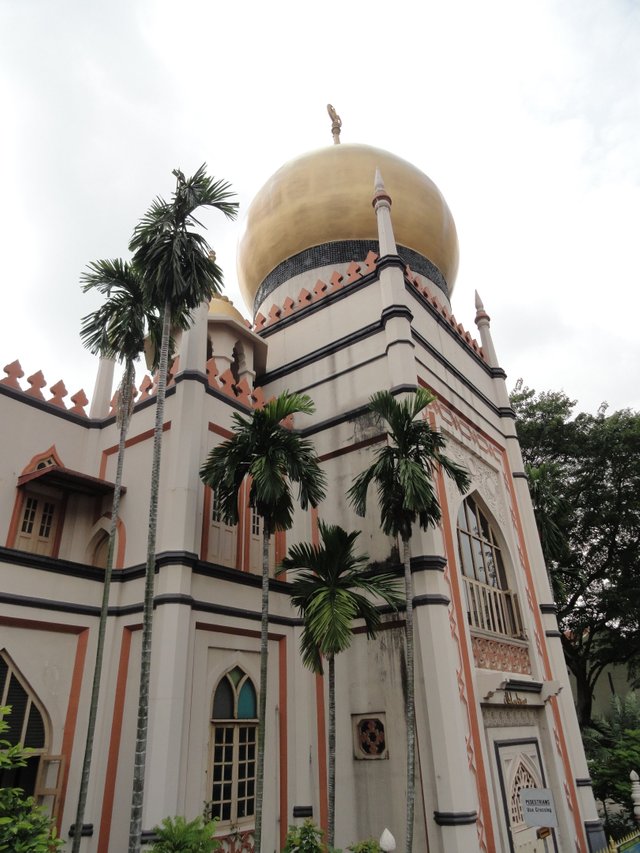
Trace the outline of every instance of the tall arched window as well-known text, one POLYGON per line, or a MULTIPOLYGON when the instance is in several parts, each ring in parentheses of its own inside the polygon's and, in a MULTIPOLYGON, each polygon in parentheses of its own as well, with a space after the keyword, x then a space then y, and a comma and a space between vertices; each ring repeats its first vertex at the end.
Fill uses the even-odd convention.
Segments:
POLYGON ((9 706, 11 710, 5 719, 9 728, 2 737, 13 745, 19 744, 30 749, 32 753, 24 767, 0 770, 0 787, 20 787, 29 795, 36 794, 36 785, 41 758, 47 752, 47 732, 43 715, 33 694, 17 671, 9 656, 4 652, 0 652, 0 706, 9 706))
POLYGON ((523 635, 516 595, 509 588, 503 555, 497 534, 486 515, 473 497, 469 496, 462 503, 458 514, 457 525, 458 548, 469 620, 472 627, 492 633, 512 637, 523 635))
POLYGON ((236 666, 224 675, 218 684, 214 694, 212 712, 212 751, 211 774, 212 783, 211 798, 211 816, 219 818, 221 822, 237 823, 253 817, 255 813, 255 785, 257 738, 257 702, 255 689, 251 680, 243 670, 236 666))

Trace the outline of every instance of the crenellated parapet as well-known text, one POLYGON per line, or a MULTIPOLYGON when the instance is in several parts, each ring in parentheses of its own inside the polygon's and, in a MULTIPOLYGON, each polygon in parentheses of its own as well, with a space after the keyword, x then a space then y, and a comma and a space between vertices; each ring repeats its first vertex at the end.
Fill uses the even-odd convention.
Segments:
POLYGON ((47 388, 51 396, 46 398, 44 391, 48 384, 43 374, 40 370, 27 377, 28 388, 24 388, 20 382, 25 374, 19 361, 15 360, 3 368, 6 376, 0 380, 0 384, 16 391, 22 392, 26 396, 71 413, 84 417, 88 417, 85 407, 89 402, 83 388, 70 397, 62 379, 47 388), (73 406, 67 406, 65 400, 68 396, 73 406))
POLYGON ((408 264, 405 269, 405 281, 423 296, 429 303, 443 318, 450 327, 463 341, 467 345, 481 358, 486 361, 486 357, 483 349, 468 331, 458 322, 453 314, 431 293, 427 287, 423 285, 418 275, 412 271, 408 264))
POLYGON ((274 303, 268 311, 266 316, 260 312, 256 315, 253 330, 258 333, 263 329, 274 325, 279 321, 316 302, 348 286, 356 283, 376 270, 378 255, 370 250, 363 262, 353 261, 349 264, 344 275, 335 269, 327 282, 319 278, 311 291, 305 288, 301 289, 295 300, 290 297, 286 298, 281 306, 274 303))

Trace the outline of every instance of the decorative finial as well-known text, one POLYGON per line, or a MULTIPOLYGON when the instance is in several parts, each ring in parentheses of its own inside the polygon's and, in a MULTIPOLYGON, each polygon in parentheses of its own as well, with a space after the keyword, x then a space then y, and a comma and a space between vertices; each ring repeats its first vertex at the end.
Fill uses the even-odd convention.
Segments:
POLYGON ((327 110, 329 115, 332 120, 332 132, 334 144, 340 144, 340 135, 342 123, 341 119, 334 108, 331 104, 327 104, 327 110))
POLYGON ((374 182, 374 190, 376 194, 385 192, 385 188, 384 184, 379 168, 376 168, 374 182))
POLYGON ((481 311, 484 310, 484 306, 482 301, 477 290, 475 292, 475 307, 477 311, 481 311))

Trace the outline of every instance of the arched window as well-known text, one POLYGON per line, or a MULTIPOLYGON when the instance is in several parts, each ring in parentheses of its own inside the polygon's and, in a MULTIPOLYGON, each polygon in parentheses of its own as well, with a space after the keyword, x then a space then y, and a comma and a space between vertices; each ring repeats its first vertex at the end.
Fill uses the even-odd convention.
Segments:
POLYGON ((19 744, 33 751, 24 767, 0 769, 0 787, 20 787, 30 796, 36 794, 36 785, 41 758, 47 751, 47 732, 43 715, 32 692, 19 674, 6 652, 0 652, 0 706, 9 706, 11 710, 5 719, 8 729, 1 737, 13 745, 19 744))
POLYGON ((214 694, 212 707, 211 816, 219 818, 221 822, 237 823, 252 818, 255 813, 255 785, 257 738, 257 698, 253 683, 243 670, 236 666, 224 675, 218 684, 214 694))
POLYGON ((496 532, 475 498, 469 495, 461 504, 457 521, 457 530, 459 557, 464 581, 464 589, 469 620, 472 627, 492 633, 512 637, 522 636, 522 628, 516 596, 509 588, 502 549, 496 532))

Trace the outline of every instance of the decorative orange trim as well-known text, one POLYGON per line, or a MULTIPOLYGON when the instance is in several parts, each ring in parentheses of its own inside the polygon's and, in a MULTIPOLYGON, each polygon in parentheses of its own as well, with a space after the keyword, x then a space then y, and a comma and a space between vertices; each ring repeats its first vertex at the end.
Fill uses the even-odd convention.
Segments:
POLYGON ((5 625, 10 627, 25 628, 32 630, 39 630, 48 631, 54 633, 65 633, 78 635, 89 629, 84 626, 70 625, 62 623, 53 623, 39 620, 35 620, 5 616, 0 615, 0 625, 5 625))
POLYGON ((20 523, 23 513, 25 498, 25 492, 21 489, 16 489, 16 496, 8 531, 6 543, 6 548, 14 548, 17 535, 17 530, 20 523))
POLYGON ((36 454, 22 471, 21 474, 29 473, 36 470, 38 463, 46 459, 51 456, 53 456, 56 466, 64 467, 63 463, 54 444, 47 450, 36 454))
POLYGON ((320 827, 326 836, 328 829, 328 803, 326 725, 325 714, 324 687, 324 677, 318 673, 315 678, 317 737, 319 797, 320 827))
POLYGON ((432 387, 425 382, 422 378, 418 377, 418 385, 429 391, 436 399, 436 401, 454 413, 457 418, 463 421, 470 427, 498 449, 502 454, 504 451, 504 446, 482 429, 468 417, 459 409, 432 387))
POLYGON ((108 853, 120 746, 125 702, 126 686, 129 664, 132 635, 134 631, 142 629, 140 625, 126 626, 123 629, 114 700, 112 721, 101 814, 97 853, 108 853))
MULTIPOLYGON (((543 661, 546 680, 552 680, 552 670, 548 652, 539 604, 536 595, 535 587, 527 550, 520 512, 507 453, 503 450, 503 464, 515 518, 515 523, 521 555, 521 564, 525 572, 530 597, 533 604, 532 613, 539 639, 538 645, 543 661)), ((580 810, 574 780, 575 776, 571 766, 557 697, 553 696, 549 699, 556 725, 556 743, 559 747, 565 772, 565 791, 568 789, 574 823, 581 853, 587 853, 588 848, 580 818, 580 810)))
MULTIPOLYGON (((478 705, 475 696, 473 674, 468 648, 461 634, 458 640, 458 647, 464 673, 464 679, 469 701, 467 705, 469 726, 476 760, 476 786, 487 850, 492 851, 496 849, 488 792, 489 785, 483 783, 488 779, 482 748, 482 741, 477 714, 478 705)), ((447 561, 450 567, 449 580, 452 591, 452 605, 455 611, 458 626, 466 625, 466 614, 461 605, 462 598, 459 580, 459 572, 451 529, 451 522, 446 494, 442 469, 438 469, 437 477, 439 498, 442 515, 442 524, 447 561)), ((429 415, 433 424, 433 414, 429 415)))
POLYGON ((208 430, 226 439, 233 437, 233 432, 210 421, 208 425, 208 430))
POLYGON ((60 787, 60 803, 57 822, 57 831, 60 835, 69 771, 71 764, 80 695, 89 633, 89 629, 85 628, 78 635, 75 658, 68 701, 61 752, 66 758, 62 783, 60 787))
POLYGON ((318 457, 320 462, 324 462, 331 459, 347 454, 383 441, 386 439, 386 434, 382 434, 363 440, 342 448, 330 452, 318 457))
POLYGON ((288 823, 288 739, 287 716, 287 697, 288 693, 287 672, 287 640, 285 636, 278 643, 279 667, 279 727, 280 769, 279 791, 280 811, 280 849, 284 848, 286 839, 288 823))
MULTIPOLYGON (((197 621, 195 625, 197 630, 205 630, 214 633, 218 633, 255 638, 261 638, 261 631, 228 626, 211 624, 197 621)), ((279 641, 286 638, 284 634, 269 632, 268 639, 279 641)))
MULTIPOLYGON (((108 457, 118 452, 119 443, 103 450, 102 453, 99 471, 99 479, 105 479, 106 466, 108 457)), ((154 429, 149 429, 144 432, 130 438, 125 441, 125 449, 153 437, 154 433, 154 429)), ((168 431, 171 427, 171 421, 167 421, 163 423, 162 432, 168 431)))
MULTIPOLYGON (((275 548, 275 563, 276 567, 280 565, 283 559, 285 558, 287 549, 286 533, 285 529, 276 531, 274 536, 275 548)), ((283 576, 283 578, 287 576, 283 576)))

